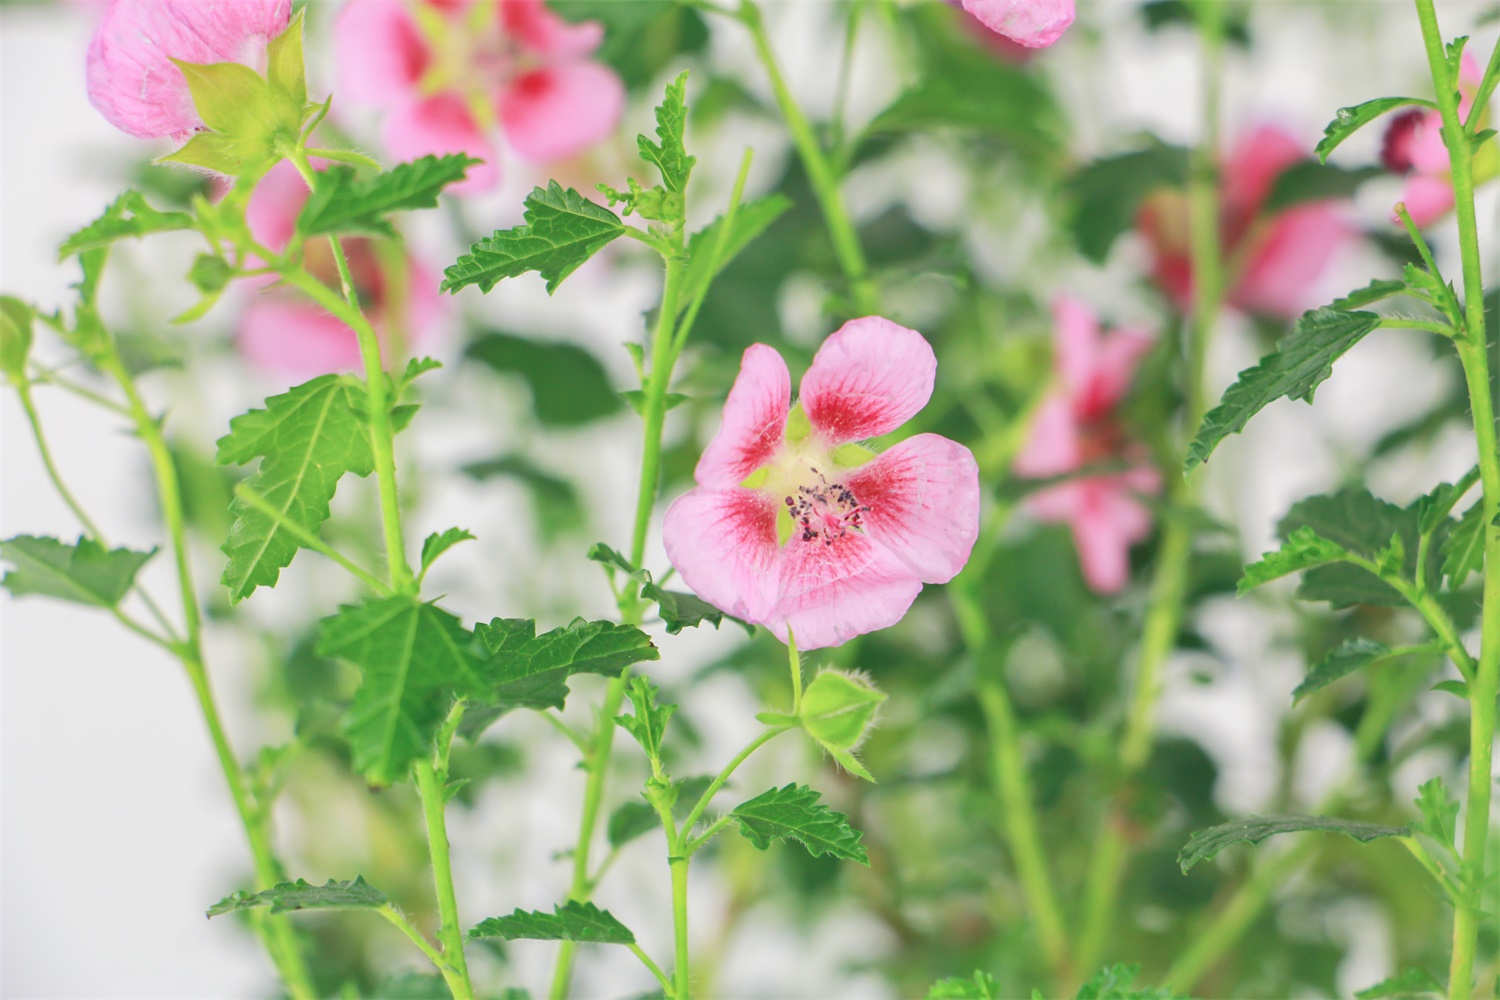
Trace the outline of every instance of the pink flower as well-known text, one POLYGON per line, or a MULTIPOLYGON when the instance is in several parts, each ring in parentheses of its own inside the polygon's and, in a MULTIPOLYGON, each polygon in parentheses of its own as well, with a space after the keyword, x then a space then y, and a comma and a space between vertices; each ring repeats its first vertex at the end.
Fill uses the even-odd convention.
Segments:
MULTIPOLYGON (((1130 461, 1139 457, 1140 449, 1127 441, 1113 411, 1129 387, 1137 363, 1153 344, 1152 335, 1139 329, 1121 328, 1104 337, 1092 310, 1077 300, 1061 296, 1054 305, 1055 358, 1059 386, 1045 401, 1035 416, 1028 441, 1013 465, 1021 476, 1043 478, 1065 475, 1101 462, 1130 461)), ((1142 462, 1117 472, 1075 478, 1037 491, 1028 498, 1026 506, 1039 519, 1070 523, 1085 580, 1096 592, 1114 593, 1129 580, 1129 547, 1150 533, 1150 513, 1136 495, 1160 490, 1160 478, 1155 468, 1142 462)))
POLYGON ((203 129, 184 78, 171 59, 194 63, 237 61, 263 69, 267 43, 288 27, 292 0, 111 0, 97 27, 88 50, 86 68, 88 94, 91 102, 112 125, 140 138, 169 137, 179 142, 203 129))
POLYGON ((922 335, 877 316, 850 321, 825 341, 802 380, 798 404, 792 409, 789 372, 777 350, 759 343, 748 348, 724 409, 723 423, 694 470, 698 487, 675 501, 666 513, 662 532, 668 557, 690 587, 708 602, 744 620, 764 625, 785 642, 789 629, 802 648, 821 648, 896 623, 905 613, 925 583, 947 582, 965 565, 977 534, 980 500, 977 466, 968 448, 935 434, 918 434, 877 455, 854 442, 891 433, 925 407, 933 389, 937 360, 922 335))
POLYGON ((1027 48, 1039 48, 1053 45, 1072 23, 1075 15, 1074 0, 961 0, 962 8, 990 30, 1027 48))
MULTIPOLYGON (((1440 111, 1412 108, 1394 117, 1388 126, 1383 141, 1381 160, 1388 170, 1406 176, 1402 198, 1416 227, 1425 227, 1445 216, 1454 206, 1450 159, 1442 137, 1442 121, 1440 111)), ((1467 118, 1482 75, 1477 63, 1467 51, 1460 64, 1460 118, 1467 118)), ((1400 221, 1393 211, 1392 220, 1400 221)))
MULTIPOLYGON (((1307 158, 1295 138, 1273 126, 1261 126, 1240 138, 1223 164, 1220 221, 1221 253, 1229 270, 1228 303, 1249 312, 1293 318, 1310 306, 1315 283, 1341 245, 1355 233, 1341 214, 1336 200, 1301 203, 1266 217, 1263 207, 1278 177, 1290 166, 1307 158)), ((1146 200, 1136 221, 1154 253, 1153 278, 1183 311, 1190 310, 1194 286, 1189 246, 1186 196, 1180 192, 1161 192, 1146 200)))
MULTIPOLYGON (((245 309, 238 333, 238 346, 244 355, 259 366, 295 377, 359 368, 361 360, 355 333, 325 310, 282 288, 267 289, 245 309)), ((393 282, 390 265, 370 239, 354 238, 342 240, 361 303, 387 346, 406 348, 431 340, 445 313, 436 274, 399 249, 395 252, 405 272, 393 282), (398 332, 405 343, 393 345, 389 342, 398 332)), ((310 192, 290 162, 281 162, 260 181, 249 201, 245 215, 256 241, 278 253, 290 243, 297 216, 310 192)), ((305 261, 309 270, 332 287, 340 287, 337 272, 326 239, 308 242, 305 261)))
POLYGON ((492 188, 500 178, 492 136, 498 124, 511 148, 528 161, 548 162, 572 156, 609 135, 618 123, 624 107, 624 85, 610 69, 587 58, 602 42, 603 30, 597 22, 570 24, 549 11, 541 0, 349 0, 335 24, 341 96, 384 110, 384 144, 394 157, 405 160, 431 153, 463 152, 486 161, 451 191, 472 192, 492 188))

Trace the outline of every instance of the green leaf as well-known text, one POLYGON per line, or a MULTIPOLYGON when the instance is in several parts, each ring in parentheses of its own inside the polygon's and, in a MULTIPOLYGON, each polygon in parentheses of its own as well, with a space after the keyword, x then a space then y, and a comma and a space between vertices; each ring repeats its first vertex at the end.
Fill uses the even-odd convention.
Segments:
POLYGON ((1135 227, 1140 206, 1152 192, 1165 187, 1180 187, 1187 182, 1189 155, 1184 147, 1156 143, 1144 149, 1100 159, 1084 165, 1065 182, 1065 189, 1070 205, 1068 226, 1081 253, 1096 263, 1103 263, 1117 237, 1135 227))
POLYGON ((1386 174, 1385 168, 1378 166, 1347 168, 1326 165, 1316 160, 1301 160, 1290 165, 1277 175, 1259 211, 1266 216, 1311 201, 1351 198, 1366 181, 1386 174))
POLYGON ((616 722, 630 733, 646 753, 649 760, 660 761, 664 733, 668 722, 677 709, 675 704, 659 704, 657 698, 658 690, 656 685, 643 675, 636 675, 630 679, 627 692, 633 708, 634 715, 617 717, 616 722))
MULTIPOLYGON (((285 122, 284 101, 276 101, 267 80, 246 65, 235 62, 200 64, 173 59, 186 81, 198 115, 209 129, 229 137, 267 137, 285 122)), ((300 122, 300 103, 297 108, 298 116, 290 121, 294 129, 300 122)))
POLYGON ((589 550, 587 558, 623 571, 640 585, 639 596, 656 603, 662 620, 669 634, 679 634, 684 628, 699 626, 706 622, 717 628, 727 618, 741 625, 753 634, 755 627, 728 615, 692 594, 664 589, 654 582, 649 571, 634 566, 623 554, 603 543, 595 543, 589 550))
POLYGON ((320 623, 317 650, 320 655, 343 658, 359 668, 363 678, 344 720, 344 730, 353 751, 354 765, 372 784, 385 785, 399 779, 414 760, 430 751, 434 737, 455 696, 481 697, 489 687, 481 672, 482 664, 471 649, 471 634, 452 614, 408 596, 396 596, 345 607, 320 623))
POLYGON ((1362 637, 1347 638, 1319 662, 1293 691, 1294 702, 1358 670, 1415 657, 1430 657, 1440 652, 1440 645, 1434 644, 1401 647, 1393 649, 1377 641, 1362 637))
MULTIPOLYGON (((266 400, 266 406, 231 419, 229 432, 218 441, 217 460, 220 464, 245 464, 258 457, 262 459, 258 471, 247 480, 247 486, 271 504, 284 520, 314 534, 330 514, 329 504, 344 473, 366 476, 374 469, 366 414, 367 400, 361 385, 334 375, 325 375, 266 400)), ((235 602, 248 596, 259 586, 275 586, 281 569, 290 564, 301 543, 275 520, 238 496, 230 506, 235 519, 223 549, 230 559, 221 579, 235 602)))
POLYGON ((1282 396, 1310 401, 1317 386, 1331 375, 1333 362, 1381 323, 1379 315, 1369 312, 1347 312, 1325 307, 1303 313, 1290 332, 1277 343, 1276 349, 1253 367, 1242 371, 1217 405, 1204 418, 1188 450, 1185 466, 1189 470, 1207 459, 1219 442, 1230 434, 1239 432, 1256 413, 1282 396))
POLYGON ((1439 980, 1426 970, 1418 967, 1411 967, 1368 988, 1355 992, 1355 1000, 1385 1000, 1390 997, 1405 1000, 1435 996, 1440 997, 1446 995, 1447 990, 1439 980))
POLYGON ((1393 827, 1327 817, 1301 816, 1252 817, 1194 832, 1179 853, 1177 860, 1184 874, 1200 862, 1210 859, 1226 848, 1239 843, 1257 844, 1273 835, 1312 830, 1342 833, 1361 842, 1368 842, 1378 838, 1409 836, 1410 830, 1404 827, 1393 827))
MULTIPOLYGON (((639 415, 644 416, 646 405, 646 394, 640 390, 626 390, 617 394, 639 415)), ((664 411, 669 411, 692 398, 683 394, 670 392, 663 395, 664 411)))
POLYGON ((222 291, 234 277, 234 268, 222 257, 211 254, 200 254, 194 261, 188 275, 189 281, 198 289, 207 294, 215 294, 222 291))
MULTIPOLYGON (((660 826, 660 816, 652 805, 644 801, 629 801, 616 808, 611 814, 606 827, 607 838, 611 848, 617 848, 660 826)), ((704 775, 679 780, 672 783, 671 795, 676 805, 674 812, 681 821, 713 781, 710 776, 704 775)))
POLYGON ((303 37, 306 7, 298 10, 285 30, 269 42, 267 49, 267 78, 271 85, 281 89, 298 106, 305 105, 308 99, 305 70, 303 37))
POLYGON ((307 236, 341 232, 359 232, 391 235, 395 232, 385 217, 394 212, 437 207, 439 196, 445 188, 462 180, 470 167, 482 162, 465 154, 457 153, 442 156, 428 155, 376 175, 360 174, 350 166, 335 166, 317 173, 315 186, 297 220, 297 230, 307 236))
POLYGON ((1316 155, 1325 162, 1333 150, 1356 131, 1373 120, 1396 108, 1412 105, 1436 109, 1435 103, 1424 99, 1405 97, 1388 97, 1370 100, 1359 104, 1338 109, 1334 118, 1324 129, 1324 135, 1315 148, 1316 155))
POLYGON ((741 831, 758 849, 766 850, 773 840, 797 840, 814 856, 827 855, 868 865, 869 861, 859 833, 851 828, 846 817, 819 802, 819 793, 806 786, 790 783, 780 788, 773 788, 735 807, 730 814, 738 823, 741 831))
POLYGON ((926 1000, 1001 1000, 1002 995, 998 981, 988 973, 976 970, 971 978, 946 978, 933 983, 926 996, 926 1000))
POLYGON ((516 910, 509 915, 484 919, 467 933, 472 938, 499 937, 504 939, 561 940, 628 945, 636 943, 634 935, 610 913, 588 902, 571 901, 554 907, 554 912, 516 910))
POLYGON ((313 909, 344 909, 379 908, 390 902, 385 895, 365 881, 361 875, 350 881, 336 881, 331 879, 322 885, 315 885, 301 879, 291 882, 283 882, 260 892, 237 892, 217 902, 207 910, 207 917, 212 917, 232 912, 267 907, 274 913, 313 909))
POLYGON ((128 190, 113 201, 101 216, 65 239, 59 249, 59 259, 62 260, 86 250, 107 247, 119 239, 132 238, 160 232, 190 230, 195 228, 195 221, 191 214, 178 211, 159 211, 152 207, 138 191, 128 190))
POLYGON ((18 378, 24 374, 33 339, 33 329, 35 318, 35 310, 22 300, 8 295, 0 295, 0 374, 18 378))
POLYGON ((830 752, 851 751, 861 744, 872 727, 879 707, 888 697, 863 676, 825 669, 815 677, 804 692, 800 708, 800 716, 803 727, 812 738, 830 752))
POLYGON ((642 159, 656 166, 667 190, 677 193, 684 192, 697 158, 687 154, 684 143, 687 112, 685 91, 688 73, 684 71, 667 87, 663 101, 656 109, 656 134, 659 141, 654 142, 645 135, 638 136, 637 143, 642 159))
POLYGON ((481 335, 470 344, 466 355, 503 374, 518 375, 526 382, 532 393, 532 410, 543 424, 560 427, 575 427, 612 415, 621 409, 621 401, 613 389, 606 369, 591 352, 575 344, 527 339, 513 334, 491 331, 481 335))
POLYGON ((774 194, 741 204, 736 211, 716 267, 712 257, 724 228, 726 216, 722 215, 690 237, 687 247, 688 261, 683 271, 679 292, 680 315, 750 242, 759 236, 793 206, 791 200, 780 194, 774 194))
POLYGON ((1265 553, 1258 562, 1246 566, 1237 588, 1241 594, 1272 580, 1297 572, 1343 560, 1349 555, 1344 548, 1319 536, 1313 528, 1305 526, 1292 532, 1279 550, 1265 553))
POLYGON ((1354 311, 1407 290, 1406 282, 1395 279, 1373 279, 1367 286, 1353 291, 1331 303, 1330 308, 1343 311, 1354 311))
POLYGON ((437 559, 450 548, 464 541, 476 539, 474 535, 466 529, 454 527, 441 532, 428 535, 424 540, 421 551, 419 579, 423 577, 437 559))
MULTIPOLYGON (((1402 567, 1404 577, 1414 576, 1419 522, 1418 505, 1402 508, 1376 498, 1363 488, 1353 487, 1335 493, 1305 498, 1293 506, 1277 525, 1277 533, 1289 539, 1305 528, 1343 549, 1369 560, 1378 560, 1388 549, 1393 536, 1400 536, 1405 554, 1402 567)), ((1297 593, 1303 600, 1326 601, 1339 608, 1358 604, 1405 605, 1405 599, 1389 585, 1360 567, 1334 564, 1308 570, 1297 593)), ((1438 582, 1429 567, 1429 583, 1438 582)))
POLYGON ((1002 137, 1030 151, 1049 151, 1059 146, 1059 110, 1052 94, 1037 77, 1018 66, 1007 66, 995 60, 980 85, 951 73, 932 72, 910 86, 875 116, 865 130, 866 136, 905 132, 927 132, 944 127, 971 130, 983 135, 1002 137))
POLYGON ((487 293, 501 280, 536 270, 546 281, 549 295, 557 285, 598 251, 626 231, 618 216, 572 189, 564 190, 554 179, 546 189, 536 187, 525 201, 525 225, 497 232, 473 245, 468 252, 446 269, 442 289, 452 293, 474 284, 487 293))
POLYGON ((1134 981, 1140 970, 1139 965, 1127 964, 1114 964, 1104 968, 1081 987, 1074 1000, 1173 1000, 1174 994, 1166 988, 1133 987, 1134 981))
POLYGON ((121 548, 106 550, 97 542, 83 536, 72 546, 51 537, 20 535, 0 541, 0 558, 12 566, 0 583, 14 597, 32 595, 52 597, 71 602, 102 607, 114 607, 128 593, 140 568, 155 554, 156 549, 144 552, 121 548))
POLYGON ((1470 573, 1482 571, 1484 559, 1485 527, 1483 500, 1479 499, 1465 512, 1440 546, 1440 552, 1443 558, 1440 571, 1447 580, 1449 588, 1456 590, 1464 583, 1470 573))
POLYGON ((1422 818, 1418 831, 1425 833, 1449 848, 1454 848, 1456 840, 1456 819, 1461 806, 1447 788, 1443 779, 1439 775, 1419 786, 1419 794, 1415 804, 1422 818))

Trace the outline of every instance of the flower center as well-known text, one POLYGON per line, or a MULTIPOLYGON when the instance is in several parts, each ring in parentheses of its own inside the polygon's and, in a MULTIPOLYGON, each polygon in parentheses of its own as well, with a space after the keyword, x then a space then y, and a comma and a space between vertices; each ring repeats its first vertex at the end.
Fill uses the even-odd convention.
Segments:
POLYGON ((784 504, 793 524, 793 533, 799 534, 804 542, 821 542, 829 547, 850 532, 863 530, 863 517, 871 508, 860 503, 851 489, 842 483, 830 482, 817 468, 809 467, 817 478, 815 482, 801 484, 784 497, 784 504))
POLYGON ((430 54, 430 60, 420 80, 420 89, 427 95, 456 92, 462 95, 477 119, 483 123, 493 122, 495 96, 512 80, 525 74, 536 62, 518 39, 506 33, 500 22, 495 4, 477 3, 464 12, 433 0, 419 0, 415 6, 416 17, 430 54))

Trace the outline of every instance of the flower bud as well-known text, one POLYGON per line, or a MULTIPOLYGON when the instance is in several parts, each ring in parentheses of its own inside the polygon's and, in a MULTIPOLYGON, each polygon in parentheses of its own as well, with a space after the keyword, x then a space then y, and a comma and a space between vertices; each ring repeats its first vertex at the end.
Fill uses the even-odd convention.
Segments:
POLYGON ((853 755, 853 751, 863 742, 873 728, 878 708, 887 696, 881 692, 863 675, 829 670, 818 674, 808 686, 802 697, 800 715, 803 728, 847 770, 860 777, 874 781, 872 777, 853 755))

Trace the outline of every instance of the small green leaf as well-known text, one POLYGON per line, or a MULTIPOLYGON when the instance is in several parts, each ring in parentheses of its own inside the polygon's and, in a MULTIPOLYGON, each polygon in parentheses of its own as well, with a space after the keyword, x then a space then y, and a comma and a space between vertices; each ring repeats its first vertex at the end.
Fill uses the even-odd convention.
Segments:
POLYGON ((0 297, 0 374, 20 379, 24 374, 32 343, 35 310, 25 302, 12 296, 4 295, 0 297))
POLYGON ((686 100, 686 82, 688 73, 684 70, 667 88, 663 101, 656 109, 656 134, 659 141, 652 141, 648 136, 638 136, 637 143, 642 159, 656 166, 667 190, 677 193, 684 192, 697 158, 687 154, 684 143, 687 113, 686 100))
MULTIPOLYGON (((1377 560, 1388 551, 1393 536, 1400 535, 1405 552, 1400 574, 1408 579, 1415 575, 1415 553, 1418 544, 1419 502, 1405 509, 1376 498, 1363 488, 1351 487, 1336 493, 1305 498, 1293 506, 1277 525, 1278 534, 1289 539, 1305 526, 1322 538, 1368 560, 1377 560)), ((1405 599, 1391 586, 1359 566, 1332 564, 1307 570, 1297 595, 1308 601, 1327 601, 1336 607, 1370 604, 1397 606, 1405 604, 1405 599)), ((1435 587, 1437 580, 1434 567, 1428 567, 1428 582, 1435 587)))
MULTIPOLYGON (((184 75, 198 115, 209 129, 230 137, 267 136, 282 122, 267 80, 246 65, 235 62, 197 64, 173 59, 174 63, 184 75)), ((293 128, 301 122, 293 120, 293 128)))
POLYGON ((1189 470, 1206 460, 1223 437, 1239 432, 1254 415, 1274 400, 1285 397, 1310 401, 1317 386, 1331 375, 1333 362, 1380 324, 1380 316, 1370 312, 1347 312, 1325 307, 1303 313, 1290 332, 1276 344, 1276 349, 1251 368, 1242 371, 1217 406, 1206 415, 1189 447, 1185 466, 1189 470))
MULTIPOLYGON (((617 394, 639 415, 644 416, 646 404, 646 394, 640 390, 626 390, 617 394)), ((664 395, 664 410, 669 411, 688 401, 691 397, 678 393, 669 392, 664 395)))
POLYGON ((442 156, 428 155, 376 175, 361 174, 348 166, 336 166, 316 173, 316 183, 297 220, 297 230, 307 236, 341 232, 357 232, 391 235, 394 231, 386 217, 395 212, 434 208, 443 189, 462 180, 470 167, 482 162, 465 154, 454 153, 442 156))
POLYGON ((1316 155, 1325 162, 1333 150, 1356 131, 1373 120, 1396 108, 1411 105, 1436 109, 1434 102, 1423 99, 1406 97, 1388 97, 1375 99, 1338 109, 1334 118, 1324 129, 1324 135, 1315 148, 1316 155))
POLYGON ((305 70, 303 38, 306 7, 298 10, 285 30, 269 42, 267 49, 267 76, 271 86, 280 88, 298 106, 305 105, 308 99, 305 70))
POLYGON ((207 917, 212 917, 232 912, 264 907, 268 907, 272 913, 312 909, 343 909, 376 908, 386 905, 389 901, 385 895, 365 881, 361 875, 350 881, 336 881, 331 879, 323 885, 316 885, 300 879, 294 882, 282 882, 271 888, 258 892, 237 892, 216 903, 207 910, 207 917))
POLYGON ((1350 292, 1343 297, 1330 304, 1330 308, 1342 311, 1354 311, 1407 290, 1406 282, 1395 279, 1373 279, 1368 285, 1350 292))
POLYGON ((1318 663, 1293 691, 1293 699, 1296 701, 1356 671, 1415 657, 1431 657, 1440 652, 1442 646, 1435 644, 1401 647, 1393 649, 1377 641, 1362 637, 1352 637, 1345 640, 1318 663))
POLYGON ((535 340, 497 331, 488 331, 472 341, 465 355, 502 374, 521 376, 532 393, 532 411, 543 424, 560 427, 576 427, 612 415, 620 411, 620 399, 613 389, 608 373, 596 357, 583 347, 570 343, 535 340))
POLYGON ((1455 528, 1444 540, 1439 549, 1443 557, 1440 573, 1446 578, 1450 588, 1456 590, 1461 587, 1471 573, 1482 571, 1484 560, 1485 528, 1483 502, 1480 498, 1459 519, 1455 528))
POLYGON ((1349 553, 1342 547, 1319 536, 1312 527, 1304 526, 1292 532, 1279 550, 1265 553, 1258 562, 1246 566, 1237 588, 1241 594, 1272 580, 1297 572, 1343 560, 1349 553))
POLYGON ((1132 964, 1114 964, 1104 968, 1081 987, 1074 1000, 1173 1000, 1174 994, 1168 988, 1134 987, 1133 983, 1140 970, 1140 966, 1132 964))
POLYGON ((826 669, 819 673, 807 687, 801 700, 800 713, 802 726, 811 737, 831 753, 853 751, 864 741, 873 725, 879 707, 888 697, 863 676, 826 669))
POLYGON ((1393 827, 1329 817, 1301 816, 1268 816, 1248 818, 1194 832, 1179 853, 1178 862, 1184 874, 1200 862, 1210 859, 1226 848, 1239 843, 1257 844, 1273 835, 1313 830, 1343 833, 1361 842, 1368 842, 1378 838, 1408 836, 1411 831, 1405 827, 1393 827))
POLYGON ((1357 1000, 1415 1000, 1434 996, 1441 997, 1447 994, 1445 986, 1429 972, 1419 967, 1412 967, 1353 994, 1357 1000))
POLYGON ((0 541, 0 558, 12 566, 0 583, 14 598, 28 595, 47 596, 71 602, 102 607, 114 607, 129 592, 140 569, 155 553, 156 549, 144 552, 121 548, 107 550, 91 539, 82 537, 72 546, 50 537, 21 535, 0 541))
POLYGON ((1415 802, 1422 819, 1418 829, 1451 849, 1456 844, 1456 819, 1461 806, 1447 788, 1443 779, 1439 775, 1419 786, 1419 794, 1415 802))
POLYGON ((554 180, 547 188, 535 188, 525 201, 525 225, 497 232, 473 245, 469 251, 446 269, 442 290, 454 293, 473 284, 486 293, 502 280, 536 270, 546 281, 549 295, 557 285, 603 247, 626 232, 623 222, 613 213, 570 188, 565 190, 554 180))
POLYGON ((988 973, 976 970, 971 978, 945 978, 934 983, 929 989, 925 1000, 1001 1000, 1002 995, 998 981, 988 973))
POLYGON ((1277 175, 1259 211, 1266 216, 1312 201, 1351 198, 1366 181, 1386 175, 1385 168, 1378 166, 1347 168, 1327 165, 1315 160, 1301 160, 1290 165, 1277 175))
POLYGON ((617 717, 616 722, 629 732, 646 753, 648 759, 654 762, 660 761, 663 737, 668 722, 677 709, 675 704, 659 704, 657 700, 658 688, 644 675, 636 675, 630 679, 627 693, 633 708, 634 715, 617 717))
POLYGON ((571 901, 555 907, 553 914, 517 909, 509 915, 484 919, 467 933, 472 938, 498 937, 508 940, 528 939, 535 940, 553 940, 630 945, 635 943, 635 936, 610 913, 588 902, 571 901))
POLYGON ((773 788, 735 807, 730 814, 737 822, 741 831, 758 849, 766 850, 773 840, 797 840, 814 856, 827 855, 868 865, 869 861, 859 833, 851 828, 846 817, 819 802, 819 793, 806 786, 790 783, 780 788, 773 788))
POLYGON ((740 624, 753 634, 754 626, 729 616, 693 595, 683 592, 667 590, 655 583, 648 571, 634 566, 623 554, 603 543, 595 543, 586 555, 589 559, 623 571, 640 585, 639 596, 656 603, 662 620, 669 634, 679 634, 684 628, 699 626, 706 622, 717 628, 725 618, 740 624))
POLYGON ((107 247, 119 239, 132 238, 160 232, 189 230, 195 228, 195 221, 191 214, 177 211, 159 211, 152 207, 138 191, 128 190, 113 201, 100 217, 67 237, 59 247, 59 259, 62 260, 86 250, 107 247))
POLYGON ((423 577, 437 559, 448 550, 461 542, 476 539, 474 535, 466 529, 454 527, 441 532, 428 535, 424 541, 421 549, 419 578, 423 577))

